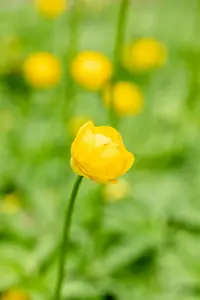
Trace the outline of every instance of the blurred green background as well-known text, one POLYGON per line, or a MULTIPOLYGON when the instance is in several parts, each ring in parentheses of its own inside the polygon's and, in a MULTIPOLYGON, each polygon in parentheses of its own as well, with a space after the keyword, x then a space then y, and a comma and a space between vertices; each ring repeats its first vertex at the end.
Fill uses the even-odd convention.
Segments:
MULTIPOLYGON (((130 192, 120 201, 107 201, 99 185, 88 180, 84 181, 77 199, 71 234, 71 243, 68 260, 68 269, 63 290, 63 299, 77 300, 81 299, 90 300, 192 300, 200 298, 200 162, 199 158, 200 144, 200 112, 199 91, 200 43, 199 35, 200 21, 200 10, 198 0, 146 0, 134 1, 130 5, 126 31, 126 42, 143 37, 152 37, 164 43, 167 48, 168 54, 166 65, 162 68, 139 76, 121 70, 117 75, 118 80, 129 80, 141 86, 145 99, 144 111, 136 117, 125 117, 120 120, 119 129, 127 147, 135 156, 135 164, 124 178, 130 186, 130 192)), ((66 55, 69 44, 69 33, 70 5, 66 13, 55 19, 49 19, 39 15, 30 1, 9 1, 0 0, 0 290, 3 294, 7 289, 18 288, 24 290, 32 300, 49 299, 53 292, 56 279, 57 265, 57 249, 64 212, 75 176, 69 165, 70 153, 70 145, 73 139, 68 130, 69 121, 72 116, 83 116, 94 121, 96 125, 109 125, 106 109, 102 104, 98 93, 90 92, 75 85, 73 102, 68 107, 67 117, 63 112, 66 108, 68 94, 67 85, 67 75, 68 63, 66 55), (62 62, 63 74, 62 81, 54 88, 43 90, 33 88, 26 83, 18 68, 26 56, 38 51, 49 51, 58 56, 62 62)), ((93 50, 102 52, 112 60, 120 0, 99 4, 94 0, 86 3, 80 15, 79 25, 78 50, 93 50)))

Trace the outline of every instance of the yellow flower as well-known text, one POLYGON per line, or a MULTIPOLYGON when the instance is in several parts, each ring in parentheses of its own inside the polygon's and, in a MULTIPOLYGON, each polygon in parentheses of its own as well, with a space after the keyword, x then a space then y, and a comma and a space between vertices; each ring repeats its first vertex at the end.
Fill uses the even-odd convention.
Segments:
POLYGON ((67 130, 71 135, 71 136, 75 137, 79 129, 82 125, 88 121, 88 118, 83 116, 76 116, 72 118, 71 118, 68 123, 67 126, 67 130))
POLYGON ((121 135, 115 129, 109 126, 101 126, 95 127, 93 123, 89 121, 80 128, 71 148, 71 166, 74 171, 75 172, 80 175, 93 180, 99 183, 117 183, 117 178, 127 172, 131 167, 134 161, 134 157, 132 153, 128 152, 125 147, 121 135))
POLYGON ((22 291, 18 289, 13 289, 9 291, 8 291, 3 294, 1 299, 4 300, 28 300, 30 299, 25 292, 22 291))
POLYGON ((71 72, 72 76, 77 83, 83 87, 94 91, 99 90, 109 81, 111 77, 113 72, 113 68, 111 63, 106 56, 105 56, 101 53, 90 51, 86 51, 77 55, 72 62, 71 68, 71 72))
POLYGON ((117 82, 113 87, 109 85, 104 89, 103 94, 103 100, 106 106, 110 106, 111 100, 114 109, 119 116, 135 115, 141 112, 141 111, 143 107, 143 102, 144 102, 142 93, 139 87, 139 86, 136 85, 129 82, 117 82))
POLYGON ((9 110, 5 109, 1 109, 3 110, 0 110, 0 133, 2 132, 6 132, 10 131, 13 128, 14 124, 14 119, 12 114, 9 110))
POLYGON ((15 193, 11 193, 6 195, 5 195, 0 204, 0 212, 6 214, 15 214, 19 212, 21 208, 21 205, 17 194, 15 193))
POLYGON ((58 16, 62 13, 67 9, 67 0, 35 0, 36 8, 41 14, 45 16, 50 18, 54 18, 58 16))
POLYGON ((134 69, 140 71, 146 71, 154 68, 161 67, 165 64, 167 55, 167 51, 165 45, 158 41, 152 38, 143 38, 125 47, 123 61, 124 59, 124 65, 129 69, 134 69))
POLYGON ((112 203, 117 202, 124 198, 128 195, 130 190, 130 186, 128 182, 124 180, 119 180, 115 185, 111 184, 109 184, 105 185, 103 192, 103 195, 106 201, 112 203))
POLYGON ((61 75, 61 65, 59 60, 53 55, 51 53, 41 52, 42 53, 37 53, 33 54, 26 59, 24 66, 24 73, 27 80, 32 85, 37 88, 46 88, 51 87, 55 85, 60 81, 61 75))

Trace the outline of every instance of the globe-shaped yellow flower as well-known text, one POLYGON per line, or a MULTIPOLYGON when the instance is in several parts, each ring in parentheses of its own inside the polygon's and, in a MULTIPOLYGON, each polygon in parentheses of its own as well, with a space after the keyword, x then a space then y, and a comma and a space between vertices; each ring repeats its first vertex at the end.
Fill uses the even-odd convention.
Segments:
POLYGON ((165 45, 158 41, 152 38, 142 38, 125 47, 123 57, 124 65, 129 69, 133 69, 139 71, 147 71, 151 69, 161 67, 165 64, 167 56, 167 51, 165 45))
POLYGON ((36 9, 44 16, 46 17, 53 18, 57 17, 64 12, 67 8, 67 0, 35 0, 36 9))
POLYGON ((99 90, 109 81, 111 77, 113 72, 113 68, 111 63, 108 58, 101 53, 90 51, 86 51, 77 55, 72 62, 71 67, 71 74, 74 79, 78 84, 87 89, 95 91, 99 90))
POLYGON ((26 59, 24 65, 24 73, 25 77, 29 83, 33 86, 37 88, 48 88, 54 86, 60 81, 61 77, 61 66, 60 62, 55 56, 50 53, 46 52, 40 52, 42 53, 37 53, 33 54, 26 59))
POLYGON ((30 299, 25 292, 22 291, 18 289, 13 289, 9 291, 8 291, 5 293, 3 295, 1 299, 4 300, 28 300, 30 299))
POLYGON ((116 113, 120 116, 136 115, 136 114, 140 113, 143 107, 144 102, 143 95, 141 91, 139 86, 136 85, 129 82, 119 82, 114 85, 115 86, 107 85, 103 91, 103 100, 106 106, 110 105, 112 100, 112 105, 116 113))
POLYGON ((134 157, 132 153, 128 152, 125 147, 121 135, 115 129, 109 126, 101 126, 95 127, 91 121, 89 121, 80 128, 71 148, 71 166, 75 173, 95 181, 99 183, 117 183, 117 178, 127 172, 131 167, 134 161, 134 157))

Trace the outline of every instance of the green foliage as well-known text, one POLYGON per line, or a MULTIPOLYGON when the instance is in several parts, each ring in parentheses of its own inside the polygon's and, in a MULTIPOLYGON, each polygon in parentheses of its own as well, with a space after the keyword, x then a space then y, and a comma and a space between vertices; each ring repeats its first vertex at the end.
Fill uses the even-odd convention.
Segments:
MULTIPOLYGON (((71 239, 65 283, 63 289, 63 300, 145 300, 192 300, 199 299, 200 291, 200 265, 199 261, 200 245, 200 219, 199 184, 200 172, 199 153, 200 147, 199 94, 199 61, 200 47, 198 37, 199 20, 195 23, 198 13, 193 9, 195 1, 170 1, 134 4, 130 10, 129 20, 127 28, 127 41, 137 36, 153 36, 166 44, 169 54, 167 65, 163 68, 141 77, 121 70, 117 75, 117 79, 126 79, 140 84, 145 96, 145 108, 141 115, 120 120, 119 129, 123 136, 128 149, 135 154, 135 164, 126 177, 131 185, 131 195, 122 202, 112 204, 103 203, 98 185, 92 182, 84 181, 77 199, 71 234, 71 239)), ((71 137, 66 130, 68 119, 63 119, 63 110, 67 108, 69 114, 86 115, 100 125, 108 123, 107 114, 97 94, 86 91, 76 86, 76 99, 68 106, 68 92, 65 88, 66 78, 55 89, 45 90, 35 90, 27 85, 21 73, 17 75, 10 70, 8 75, 1 75, 0 86, 0 110, 9 112, 13 121, 12 129, 0 131, 0 203, 10 193, 17 193, 20 203, 20 210, 14 214, 0 213, 0 291, 17 286, 25 289, 31 296, 33 300, 47 299, 53 292, 56 279, 58 246, 64 213, 70 191, 75 177, 69 166, 71 137)), ((36 51, 52 51, 63 61, 63 70, 67 71, 66 58, 69 42, 68 13, 53 21, 38 17, 31 7, 23 5, 17 9, 6 9, 0 12, 1 23, 0 36, 17 36, 21 44, 21 57, 36 51)), ((112 58, 116 19, 118 8, 114 2, 102 12, 84 11, 81 21, 78 46, 79 50, 88 49, 101 51, 112 58)), ((5 53, 1 45, 0 52, 2 63, 5 53)), ((3 118, 0 111, 0 128, 3 118)))

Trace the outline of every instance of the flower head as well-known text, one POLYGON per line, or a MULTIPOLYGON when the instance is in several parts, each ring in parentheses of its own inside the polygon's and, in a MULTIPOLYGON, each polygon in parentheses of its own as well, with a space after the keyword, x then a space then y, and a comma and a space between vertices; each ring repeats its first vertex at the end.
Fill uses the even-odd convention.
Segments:
POLYGON ((41 14, 45 16, 50 18, 54 18, 58 16, 66 10, 67 6, 67 0, 35 0, 36 8, 41 14))
POLYGON ((165 64, 166 60, 167 52, 165 45, 158 41, 152 38, 143 38, 136 41, 125 47, 124 52, 123 61, 124 59, 124 65, 129 69, 133 69, 139 71, 147 71, 154 68, 161 67, 165 64))
POLYGON ((27 80, 30 84, 37 88, 46 88, 51 87, 55 85, 60 81, 61 75, 61 66, 60 62, 55 56, 50 53, 46 52, 41 52, 39 53, 35 53, 30 56, 25 60, 24 69, 24 73, 27 80))
POLYGON ((29 300, 29 298, 27 294, 21 290, 17 289, 14 289, 10 290, 4 293, 1 299, 4 300, 29 300))
POLYGON ((112 203, 117 202, 123 199, 128 195, 130 190, 130 186, 128 182, 125 180, 120 179, 115 185, 111 184, 109 184, 105 185, 103 192, 103 194, 105 201, 112 203))
POLYGON ((136 114, 140 113, 143 107, 143 95, 139 87, 139 86, 136 85, 129 82, 119 82, 112 86, 110 85, 106 86, 103 92, 103 100, 106 106, 109 106, 112 100, 113 107, 116 113, 120 116, 136 115, 136 114))
POLYGON ((72 76, 77 83, 83 87, 94 91, 99 90, 109 81, 111 77, 113 72, 113 68, 111 63, 106 56, 105 57, 102 53, 90 51, 86 51, 77 55, 72 62, 71 68, 71 72, 72 76))
POLYGON ((95 127, 91 121, 89 121, 80 128, 71 148, 71 165, 73 170, 78 174, 85 177, 93 180, 99 183, 116 183, 118 177, 122 175, 128 171, 132 165, 134 161, 134 157, 132 153, 128 152, 125 147, 121 135, 115 129, 109 126, 101 126, 95 127))

